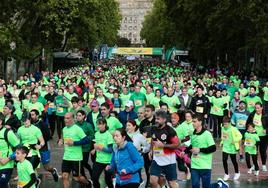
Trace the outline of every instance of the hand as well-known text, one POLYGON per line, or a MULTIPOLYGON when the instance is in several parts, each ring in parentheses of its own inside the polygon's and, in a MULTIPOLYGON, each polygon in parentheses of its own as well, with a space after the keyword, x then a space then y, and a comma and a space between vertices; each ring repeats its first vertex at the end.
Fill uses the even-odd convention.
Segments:
POLYGON ((4 165, 9 162, 9 158, 8 157, 6 158, 0 158, 0 164, 3 165, 4 165))
POLYGON ((96 153, 96 150, 94 149, 90 152, 92 156, 93 155, 96 153))
POLYGON ((160 140, 156 139, 158 140, 154 142, 154 145, 159 148, 164 148, 164 142, 163 144, 160 140))
POLYGON ((200 151, 200 149, 198 148, 192 148, 191 152, 194 154, 198 154, 200 151))
POLYGON ((183 158, 185 154, 185 152, 181 152, 180 154, 180 158, 183 158))
POLYGON ((61 139, 59 139, 58 144, 58 146, 62 146, 63 144, 63 140, 61 139))
POLYGON ((11 126, 9 125, 5 125, 6 130, 7 129, 11 129, 11 126))
POLYGON ((263 133, 266 134, 266 130, 263 130, 263 133))
POLYGON ((105 169, 107 171, 109 171, 111 168, 110 164, 109 166, 108 164, 105 169))
POLYGON ((206 115, 205 113, 204 118, 207 119, 208 117, 207 113, 206 115))
POLYGON ((149 160, 152 160, 153 157, 152 152, 149 152, 148 154, 149 160))
POLYGON ((121 172, 122 175, 127 174, 125 169, 122 169, 121 172))
POLYGON ((73 145, 74 141, 72 139, 68 139, 65 143, 66 145, 71 146, 73 145))
POLYGON ((95 142, 94 147, 94 149, 97 150, 101 151, 103 148, 104 147, 100 144, 96 144, 95 142))
POLYGON ((41 149, 41 145, 36 144, 35 147, 36 150, 40 150, 41 149))

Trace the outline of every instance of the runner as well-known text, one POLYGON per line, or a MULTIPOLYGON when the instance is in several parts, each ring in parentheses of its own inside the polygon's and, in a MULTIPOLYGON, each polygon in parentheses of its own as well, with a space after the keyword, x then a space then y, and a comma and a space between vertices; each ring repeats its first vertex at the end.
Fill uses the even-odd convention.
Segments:
POLYGON ((18 138, 16 136, 12 130, 5 128, 3 123, 4 123, 5 118, 3 114, 1 112, 0 114, 0 161, 0 183, 1 187, 6 188, 10 187, 9 186, 8 184, 12 174, 14 167, 14 160, 15 158, 12 151, 12 148, 16 148, 19 144, 20 143, 18 138))
POLYGON ((69 188, 70 186, 69 180, 70 174, 71 172, 75 181, 79 183, 88 187, 92 186, 90 181, 88 181, 85 177, 81 175, 81 163, 83 159, 82 146, 89 143, 89 139, 88 138, 84 132, 79 126, 74 123, 74 115, 69 112, 65 114, 64 119, 66 127, 63 128, 63 141, 61 138, 59 141, 59 145, 65 144, 64 145, 64 152, 62 164, 62 171, 63 187, 65 188, 69 188))
POLYGON ((202 187, 206 188, 210 187, 211 177, 212 162, 213 154, 216 150, 216 146, 212 136, 210 132, 205 129, 203 123, 204 121, 202 116, 198 115, 194 115, 192 120, 194 129, 195 129, 192 136, 191 137, 191 146, 187 150, 192 152, 191 161, 191 170, 192 184, 192 188, 200 188, 200 178, 202 182, 202 187))
POLYGON ((176 158, 175 149, 177 149, 179 145, 179 141, 175 131, 171 127, 167 125, 167 113, 161 110, 155 112, 155 120, 156 126, 152 128, 152 150, 151 148, 152 161, 150 173, 150 183, 152 188, 157 188, 159 185, 159 179, 162 173, 164 174, 167 181, 168 181, 169 187, 174 188, 178 188, 178 184, 176 182, 177 178, 176 163, 176 158))
POLYGON ((223 150, 222 157, 223 165, 225 173, 223 180, 226 181, 229 179, 228 166, 227 159, 228 161, 228 156, 230 156, 232 163, 234 167, 235 173, 233 178, 235 181, 239 179, 240 175, 240 174, 237 161, 236 159, 236 155, 239 150, 239 148, 242 137, 241 133, 239 132, 237 128, 232 126, 230 122, 230 118, 228 116, 224 116, 223 119, 222 133, 220 146, 222 147, 222 152, 223 150))
POLYGON ((44 145, 40 150, 39 149, 40 153, 41 162, 45 170, 51 173, 55 182, 58 182, 59 176, 57 169, 53 167, 49 164, 50 162, 50 154, 51 152, 49 148, 50 148, 49 142, 50 138, 50 131, 47 125, 45 125, 43 121, 39 117, 39 113, 36 109, 30 111, 31 121, 31 123, 40 129, 42 133, 42 135, 44 139, 44 145))
POLYGON ((247 127, 247 131, 245 134, 245 145, 246 161, 248 169, 248 174, 252 174, 253 170, 256 172, 254 172, 255 176, 258 176, 259 174, 259 168, 257 156, 257 148, 260 140, 258 135, 257 134, 255 130, 255 128, 254 124, 249 124, 247 127), (253 162, 253 166, 251 166, 250 161, 250 157, 251 157, 253 162))
MULTIPOLYGON (((108 164, 109 166, 112 156, 112 146, 114 142, 111 133, 109 132, 109 128, 107 124, 107 122, 105 118, 101 118, 97 120, 98 130, 95 135, 94 148, 95 149, 90 152, 93 156, 96 152, 96 160, 93 165, 93 172, 92 176, 93 184, 94 188, 100 188, 99 178, 101 174, 106 167, 108 164)), ((105 181, 108 188, 113 188, 112 173, 107 171, 105 171, 105 181)))

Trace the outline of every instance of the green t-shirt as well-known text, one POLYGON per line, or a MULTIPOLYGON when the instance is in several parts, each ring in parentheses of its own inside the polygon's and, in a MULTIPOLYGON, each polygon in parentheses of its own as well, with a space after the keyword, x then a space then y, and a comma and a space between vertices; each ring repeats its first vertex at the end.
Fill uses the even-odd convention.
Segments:
POLYGON ((256 96, 252 97, 248 96, 245 98, 245 101, 247 105, 247 109, 250 113, 254 111, 255 107, 255 104, 258 102, 262 103, 261 99, 259 98, 261 97, 256 96))
POLYGON ((167 104, 168 104, 169 110, 170 108, 170 113, 172 113, 177 112, 178 108, 177 110, 177 106, 181 104, 179 99, 178 97, 174 95, 170 97, 166 95, 165 94, 162 98, 161 96, 161 101, 167 104))
POLYGON ((96 99, 100 105, 106 102, 105 97, 97 97, 96 99))
MULTIPOLYGON (((0 158, 10 157, 8 156, 12 154, 12 151, 13 153, 11 146, 8 147, 8 143, 12 146, 12 147, 16 147, 20 143, 18 138, 16 136, 12 130, 9 130, 7 136, 8 141, 7 144, 4 138, 4 134, 6 130, 6 128, 1 128, 0 131, 0 158)), ((5 169, 10 169, 14 168, 14 161, 12 160, 10 161, 4 165, 0 164, 0 170, 5 169)))
POLYGON ((230 101, 230 96, 228 95, 226 96, 222 96, 222 98, 225 104, 226 103, 227 104, 226 108, 223 109, 229 109, 229 105, 231 100, 230 101))
MULTIPOLYGON (((18 162, 17 164, 18 180, 18 187, 21 188, 28 184, 30 182, 31 178, 31 174, 35 173, 33 169, 33 167, 31 163, 26 159, 22 162, 18 162)), ((35 184, 30 187, 31 188, 36 188, 35 184)))
POLYGON ((94 125, 95 131, 98 131, 97 121, 99 113, 99 112, 96 113, 92 112, 92 120, 94 125))
POLYGON ((2 97, 0 99, 0 112, 3 112, 3 109, 5 105, 5 99, 6 98, 2 97))
POLYGON ((20 87, 24 84, 27 84, 27 82, 23 80, 19 80, 15 83, 17 83, 20 88, 22 88, 20 87))
POLYGON ((245 148, 245 152, 251 154, 255 155, 257 154, 257 150, 256 143, 260 141, 258 134, 255 131, 254 133, 246 132, 245 135, 245 143, 244 141, 245 148))
MULTIPOLYGON (((19 137, 22 144, 26 146, 29 145, 34 145, 38 143, 40 137, 42 137, 42 133, 40 129, 37 127, 33 125, 31 125, 28 127, 27 127, 23 125, 19 128, 17 133, 19 137)), ((39 155, 39 150, 34 149, 30 149, 30 151, 28 155, 28 157, 35 156, 35 155, 39 155)))
POLYGON ((68 100, 69 101, 71 101, 72 97, 77 96, 75 97, 79 96, 75 93, 70 94, 69 92, 65 92, 64 95, 68 100))
POLYGON ((223 109, 224 104, 226 104, 224 100, 223 101, 222 97, 217 98, 213 96, 211 99, 211 101, 210 101, 213 105, 211 107, 211 111, 210 113, 214 115, 221 116, 225 115, 224 114, 224 107, 223 109))
POLYGON ((229 154, 236 154, 237 152, 237 151, 234 144, 233 145, 234 140, 232 130, 232 128, 234 128, 230 123, 229 127, 225 128, 223 125, 221 129, 222 131, 222 151, 229 154))
MULTIPOLYGON (((65 142, 68 140, 79 141, 84 138, 86 137, 86 135, 83 130, 83 129, 78 126, 78 125, 75 124, 70 126, 65 126, 63 129, 63 138, 65 142)), ((83 158, 82 151, 82 147, 81 145, 75 146, 74 145, 72 146, 64 145, 64 154, 63 159, 69 161, 81 161, 83 158)))
POLYGON ((262 115, 258 115, 256 112, 253 118, 253 124, 255 125, 255 129, 259 137, 260 136, 265 136, 266 134, 264 132, 265 129, 263 127, 261 117, 262 119, 262 115))
POLYGON ((240 87, 239 91, 241 96, 241 99, 244 99, 248 93, 248 90, 245 88, 241 89, 240 87))
MULTIPOLYGON (((113 144, 114 142, 113 138, 110 132, 108 131, 104 131, 106 132, 102 133, 98 131, 95 135, 95 143, 98 144, 102 145, 105 148, 109 147, 107 146, 113 144)), ((111 160, 112 156, 112 153, 108 153, 103 151, 96 151, 96 162, 102 163, 105 164, 109 164, 111 160)))
POLYGON ((39 102, 43 104, 44 105, 48 104, 47 103, 46 99, 42 96, 39 96, 37 102, 39 102))
POLYGON ((30 101, 31 100, 25 99, 23 100, 22 101, 22 109, 26 109, 27 111, 30 101))
POLYGON ((145 106, 146 98, 145 94, 141 93, 142 92, 138 93, 135 92, 131 95, 130 100, 131 100, 133 101, 135 109, 133 109, 137 112, 139 108, 145 106))
POLYGON ((82 128, 87 137, 89 138, 90 142, 89 144, 83 145, 82 146, 82 151, 85 152, 89 152, 91 149, 91 142, 94 138, 94 131, 92 125, 87 122, 84 121, 83 123, 76 122, 77 125, 81 128, 82 128))
POLYGON ((263 89, 264 95, 264 99, 263 97, 264 101, 268 101, 268 87, 266 85, 263 89))
POLYGON ((238 91, 236 87, 234 86, 227 86, 227 90, 229 97, 230 95, 230 99, 231 101, 234 97, 235 92, 238 91))
MULTIPOLYGON (((193 148, 206 148, 210 146, 215 145, 215 143, 211 134, 209 131, 206 130, 202 133, 194 133, 191 137, 191 144, 193 148)), ((194 169, 211 169, 212 167, 212 161, 213 155, 212 153, 208 154, 207 154, 200 152, 199 154, 191 156, 191 168, 194 169)))
POLYGON ((38 110, 39 114, 43 114, 42 113, 44 110, 44 105, 43 104, 39 102, 33 103, 29 102, 28 106, 28 110, 27 111, 29 112, 34 109, 37 110, 38 110))
POLYGON ((128 94, 120 94, 121 104, 122 102, 121 109, 122 110, 126 109, 125 108, 125 106, 126 102, 130 99, 131 95, 130 93, 128 94))
POLYGON ((155 108, 156 109, 160 109, 160 103, 158 103, 162 100, 161 99, 157 97, 153 97, 152 100, 147 104, 150 104, 154 106, 155 108))
POLYGON ((155 95, 154 93, 149 93, 151 94, 146 94, 146 99, 148 104, 150 104, 153 99, 155 95))
POLYGON ((63 107, 59 105, 64 105, 64 101, 63 96, 58 96, 56 97, 55 98, 56 111, 56 115, 59 116, 63 117, 66 113, 67 113, 68 109, 67 107, 63 107))
POLYGON ((182 143, 182 139, 183 141, 187 136, 191 136, 193 134, 194 130, 192 123, 193 122, 189 122, 185 121, 177 127, 175 129, 176 132, 178 137, 182 143))
POLYGON ((109 131, 111 134, 115 132, 116 129, 121 128, 123 127, 120 121, 116 118, 112 116, 108 116, 110 117, 106 118, 107 124, 109 128, 109 131))

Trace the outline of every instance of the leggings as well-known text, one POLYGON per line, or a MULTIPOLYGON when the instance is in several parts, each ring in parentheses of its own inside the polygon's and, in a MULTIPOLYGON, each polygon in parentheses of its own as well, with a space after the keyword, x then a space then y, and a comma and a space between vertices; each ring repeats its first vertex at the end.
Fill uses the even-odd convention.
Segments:
POLYGON ((149 153, 144 153, 143 156, 144 162, 144 166, 146 174, 147 182, 146 180, 147 184, 146 182, 147 185, 150 181, 150 170, 151 162, 149 158, 149 153))
POLYGON ((65 125, 64 120, 64 116, 56 116, 57 131, 58 137, 60 140, 62 136, 62 129, 63 129, 65 125))
POLYGON ((247 153, 245 154, 246 160, 246 161, 248 169, 251 168, 250 157, 251 156, 255 169, 255 171, 258 171, 259 169, 257 158, 257 155, 247 153))
POLYGON ((267 136, 262 136, 258 137, 260 138, 260 140, 258 148, 259 149, 262 163, 262 165, 266 165, 267 155, 266 150, 267 152, 267 148, 268 136, 266 135, 267 136))
POLYGON ((188 171, 185 163, 183 159, 179 157, 177 157, 177 164, 179 171, 181 171, 185 173, 185 175, 188 171))
POLYGON ((50 114, 52 115, 47 115, 50 128, 51 133, 51 137, 53 137, 55 131, 56 121, 56 115, 54 114, 50 114))
POLYGON ((93 187, 96 188, 100 188, 99 178, 104 169, 105 177, 105 181, 108 188, 114 188, 113 183, 112 177, 112 173, 109 172, 105 170, 105 169, 108 164, 106 164, 95 162, 93 166, 92 179, 93 183, 93 187))
POLYGON ((84 167, 85 168, 89 171, 90 177, 92 177, 92 169, 88 162, 89 158, 89 152, 83 152, 83 158, 82 162, 81 175, 85 177, 86 177, 85 171, 84 167))
POLYGON ((212 118, 213 126, 213 137, 215 138, 219 137, 217 138, 221 138, 221 126, 223 117, 221 116, 216 115, 212 115, 211 118, 212 118))
POLYGON ((223 152, 222 155, 222 160, 225 173, 225 174, 229 174, 228 171, 228 164, 227 162, 229 154, 231 159, 231 160, 234 167, 235 173, 239 173, 237 160, 236 159, 236 154, 230 154, 223 152))

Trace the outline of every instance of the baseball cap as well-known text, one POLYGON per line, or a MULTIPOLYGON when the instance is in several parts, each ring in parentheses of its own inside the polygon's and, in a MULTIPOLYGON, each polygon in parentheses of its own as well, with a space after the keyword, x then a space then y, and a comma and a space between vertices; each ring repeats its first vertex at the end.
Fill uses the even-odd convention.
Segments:
POLYGON ((131 100, 127 101, 125 105, 126 107, 130 107, 134 106, 133 101, 129 101, 131 100))
POLYGON ((93 107, 99 106, 99 102, 98 101, 94 99, 91 103, 90 106, 93 107))

